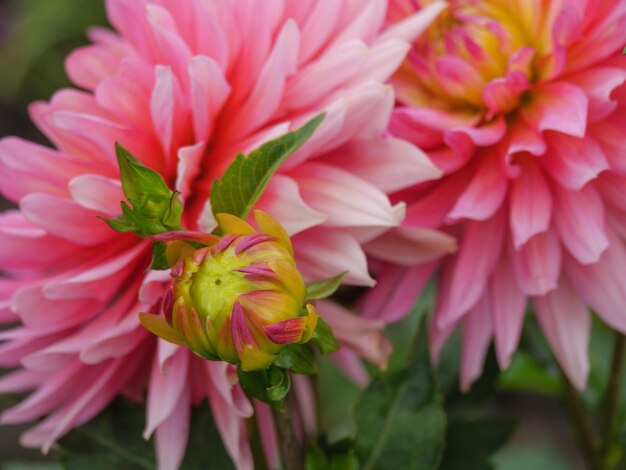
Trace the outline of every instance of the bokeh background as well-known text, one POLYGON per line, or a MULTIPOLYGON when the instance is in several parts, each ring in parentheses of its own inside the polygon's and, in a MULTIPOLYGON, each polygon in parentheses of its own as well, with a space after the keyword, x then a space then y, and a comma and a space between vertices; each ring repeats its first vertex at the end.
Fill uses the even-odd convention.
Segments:
MULTIPOLYGON (((49 98, 55 90, 70 85, 63 71, 64 58, 70 51, 86 42, 85 31, 93 25, 107 25, 102 0, 0 0, 0 136, 15 135, 41 142, 46 141, 28 120, 27 107, 31 101, 49 98)), ((495 381, 496 392, 487 399, 476 403, 476 414, 487 413, 513 418, 518 422, 517 430, 512 439, 493 459, 493 467, 500 470, 545 469, 556 470, 583 469, 582 460, 575 446, 574 437, 567 424, 567 412, 563 404, 549 393, 519 393, 511 384, 524 379, 524 371, 507 379, 495 381)), ((19 435, 25 427, 3 425, 0 429, 0 470, 48 470, 60 468, 54 462, 54 454, 43 456, 39 451, 22 449, 19 445, 19 435)), ((407 330, 407 325, 397 325, 390 328, 391 338, 402 343, 401 333, 407 330)), ((16 402, 16 397, 0 397, 0 410, 16 402)), ((11 204, 0 198, 0 210, 11 209, 11 204)), ((525 367, 523 359, 515 358, 514 367, 525 367)))

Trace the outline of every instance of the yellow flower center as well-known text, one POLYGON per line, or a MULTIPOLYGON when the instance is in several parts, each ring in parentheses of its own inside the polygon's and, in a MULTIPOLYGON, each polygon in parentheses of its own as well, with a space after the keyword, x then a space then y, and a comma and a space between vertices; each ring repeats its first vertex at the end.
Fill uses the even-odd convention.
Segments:
POLYGON ((474 113, 488 110, 490 101, 497 98, 501 104, 495 114, 507 114, 518 107, 527 87, 540 78, 535 70, 550 68, 535 66, 553 51, 552 26, 557 9, 556 1, 539 8, 537 2, 530 0, 485 0, 479 1, 451 0, 450 5, 415 44, 406 61, 394 78, 400 101, 413 106, 435 107, 447 112, 474 113), (507 80, 507 84, 497 83, 492 87, 501 86, 499 90, 490 90, 491 97, 485 97, 485 89, 495 81, 507 80), (515 90, 512 96, 503 99, 501 93, 506 92, 504 85, 515 90))

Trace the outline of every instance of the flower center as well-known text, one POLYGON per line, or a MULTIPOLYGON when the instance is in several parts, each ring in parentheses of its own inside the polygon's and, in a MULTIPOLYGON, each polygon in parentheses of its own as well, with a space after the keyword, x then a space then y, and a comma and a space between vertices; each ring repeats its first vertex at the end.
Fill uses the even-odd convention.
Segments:
POLYGON ((232 248, 227 250, 207 256, 203 262, 199 264, 198 268, 193 275, 193 281, 190 288, 190 293, 201 317, 208 317, 213 321, 219 322, 225 316, 230 315, 232 308, 237 297, 244 293, 249 292, 255 289, 254 283, 245 278, 244 274, 235 270, 246 267, 248 263, 237 256, 232 248))
POLYGON ((400 100, 409 105, 435 107, 448 112, 473 113, 484 113, 488 119, 496 115, 509 113, 517 108, 524 94, 536 79, 533 70, 535 62, 552 47, 551 36, 544 33, 552 8, 546 8, 546 12, 539 12, 529 0, 514 0, 507 2, 500 0, 484 0, 480 1, 452 0, 448 9, 444 11, 429 29, 415 44, 395 79, 400 100))

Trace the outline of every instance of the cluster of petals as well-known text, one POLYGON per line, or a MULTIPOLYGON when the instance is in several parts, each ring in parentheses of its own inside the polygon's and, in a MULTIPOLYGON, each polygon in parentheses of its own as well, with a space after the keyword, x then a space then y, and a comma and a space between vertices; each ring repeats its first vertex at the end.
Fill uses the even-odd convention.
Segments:
MULTIPOLYGON (((583 388, 589 371, 588 350, 592 308, 610 327, 626 332, 626 192, 626 157, 623 135, 626 124, 626 58, 622 54, 626 24, 626 3, 619 0, 474 0, 449 2, 449 7, 412 48, 405 63, 392 80, 399 100, 391 122, 391 133, 421 146, 444 173, 444 177, 399 193, 408 205, 404 226, 442 228, 459 239, 459 250, 453 255, 417 268, 383 266, 384 277, 365 303, 366 314, 380 314, 381 307, 389 309, 382 316, 390 320, 414 301, 410 290, 423 284, 436 269, 439 273, 435 316, 431 331, 433 354, 437 356, 447 337, 458 327, 462 328, 461 384, 466 389, 480 374, 492 337, 500 366, 506 369, 518 343, 527 306, 532 304, 538 321, 559 362, 575 386, 583 388)), ((387 20, 393 23, 423 8, 427 1, 394 0, 387 20)))
MULTIPOLYGON (((150 256, 150 242, 113 231, 95 216, 115 216, 123 198, 115 156, 115 141, 123 145, 183 194, 186 206, 184 223, 189 229, 209 231, 215 226, 207 204, 211 182, 222 174, 237 152, 246 152, 325 111, 326 117, 314 136, 280 168, 257 206, 277 218, 292 238, 298 266, 306 280, 330 277, 346 270, 348 284, 372 286, 366 256, 385 254, 385 234, 427 259, 454 248, 450 237, 426 228, 394 230, 404 218, 404 205, 391 203, 388 194, 439 176, 440 172, 417 147, 385 133, 395 100, 392 88, 384 83, 403 61, 412 41, 442 9, 438 3, 390 27, 385 26, 387 0, 106 0, 107 13, 114 30, 94 29, 89 34, 92 44, 74 51, 65 62, 68 75, 78 88, 60 90, 49 101, 32 104, 30 116, 54 148, 11 137, 0 141, 0 191, 20 208, 0 214, 0 322, 13 326, 0 332, 0 366, 16 370, 0 378, 0 393, 30 393, 22 402, 1 414, 3 424, 40 420, 22 436, 22 444, 48 449, 69 430, 93 418, 120 394, 139 401, 147 394, 145 438, 155 434, 160 469, 177 468, 184 454, 191 407, 207 398, 225 445, 240 469, 253 466, 244 423, 254 410, 238 385, 234 367, 225 363, 205 361, 185 349, 156 338, 139 324, 138 311, 159 312, 169 278, 166 272, 145 272, 150 256)), ((321 303, 319 314, 335 327, 338 339, 347 345, 337 358, 360 381, 366 379, 356 360, 356 352, 377 363, 383 363, 390 349, 380 338, 381 320, 358 318, 332 303, 321 303)), ((307 403, 298 419, 311 429, 313 402, 306 380, 296 380, 296 395, 307 403)))

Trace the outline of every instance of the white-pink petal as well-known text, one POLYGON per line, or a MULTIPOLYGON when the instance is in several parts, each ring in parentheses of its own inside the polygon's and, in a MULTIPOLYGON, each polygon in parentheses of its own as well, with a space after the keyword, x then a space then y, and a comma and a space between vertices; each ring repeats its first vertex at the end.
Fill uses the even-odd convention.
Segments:
POLYGON ((533 301, 538 321, 556 356, 572 384, 581 390, 585 388, 587 378, 589 371, 588 349, 591 326, 591 318, 587 307, 574 290, 565 280, 561 278, 558 288, 541 297, 535 297, 533 301))

